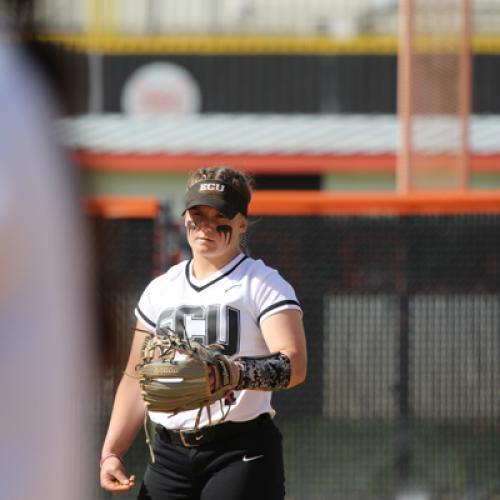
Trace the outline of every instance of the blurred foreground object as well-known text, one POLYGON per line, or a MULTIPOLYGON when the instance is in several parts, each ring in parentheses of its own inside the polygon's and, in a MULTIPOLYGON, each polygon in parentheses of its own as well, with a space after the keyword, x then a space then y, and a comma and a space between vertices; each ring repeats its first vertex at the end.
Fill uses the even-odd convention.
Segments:
POLYGON ((76 204, 77 199, 69 169, 56 145, 52 132, 54 105, 48 87, 21 46, 12 43, 4 32, 0 49, 0 199, 0 316, 2 346, 0 367, 2 412, 0 436, 1 489, 3 498, 11 500, 49 499, 54 500, 81 500, 90 498, 88 487, 89 442, 88 413, 92 406, 89 402, 91 328, 87 292, 84 232, 76 204))

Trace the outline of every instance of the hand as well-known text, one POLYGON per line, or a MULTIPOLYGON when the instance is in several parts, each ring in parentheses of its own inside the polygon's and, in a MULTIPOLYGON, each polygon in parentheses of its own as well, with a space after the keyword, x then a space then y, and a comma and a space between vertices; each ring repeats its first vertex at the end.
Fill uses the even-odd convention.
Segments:
POLYGON ((134 487, 135 483, 135 474, 128 477, 126 476, 124 467, 121 461, 116 457, 110 457, 103 462, 100 473, 100 479, 101 487, 106 490, 116 494, 125 493, 134 487))

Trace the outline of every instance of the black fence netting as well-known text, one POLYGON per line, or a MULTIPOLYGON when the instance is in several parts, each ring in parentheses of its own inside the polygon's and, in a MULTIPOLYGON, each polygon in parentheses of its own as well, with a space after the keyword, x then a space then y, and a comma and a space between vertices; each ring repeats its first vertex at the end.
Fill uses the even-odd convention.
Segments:
MULTIPOLYGON (((133 311, 141 292, 153 276, 155 269, 156 222, 150 218, 137 218, 109 219, 98 217, 91 217, 89 226, 93 244, 96 280, 96 305, 99 330, 98 344, 101 350, 99 360, 103 368, 96 392, 95 405, 95 440, 98 454, 103 441, 111 413, 114 395, 127 360, 135 323, 133 311)), ((147 458, 142 435, 133 445, 127 455, 127 469, 141 477, 147 458)), ((94 478, 95 490, 94 499, 106 499, 114 497, 99 488, 98 468, 96 465, 94 478)), ((133 495, 125 495, 124 498, 136 498, 137 492, 133 495)))
MULTIPOLYGON (((288 500, 337 499, 341 500, 382 499, 500 499, 500 363, 500 215, 406 216, 263 216, 252 226, 249 240, 252 256, 279 270, 294 287, 303 306, 310 366, 305 384, 273 396, 277 422, 284 435, 288 500)), ((168 236, 168 229, 150 220, 100 221, 100 238, 113 243, 102 255, 103 295, 110 315, 117 324, 114 348, 125 357, 132 334, 134 304, 147 281, 158 271, 158 232, 168 236)), ((103 436, 109 415, 112 393, 121 374, 122 365, 104 380, 98 430, 103 436)), ((139 474, 149 458, 142 434, 127 457, 128 465, 139 474)))

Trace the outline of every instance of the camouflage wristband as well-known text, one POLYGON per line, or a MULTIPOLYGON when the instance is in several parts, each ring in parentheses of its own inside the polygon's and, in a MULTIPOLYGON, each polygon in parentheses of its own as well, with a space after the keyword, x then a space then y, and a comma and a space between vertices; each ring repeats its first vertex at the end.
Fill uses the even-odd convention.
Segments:
POLYGON ((234 360, 240 367, 240 375, 238 384, 235 390, 252 389, 250 390, 273 391, 285 389, 289 385, 291 377, 291 363, 289 357, 279 351, 266 356, 246 357, 239 357, 234 360))

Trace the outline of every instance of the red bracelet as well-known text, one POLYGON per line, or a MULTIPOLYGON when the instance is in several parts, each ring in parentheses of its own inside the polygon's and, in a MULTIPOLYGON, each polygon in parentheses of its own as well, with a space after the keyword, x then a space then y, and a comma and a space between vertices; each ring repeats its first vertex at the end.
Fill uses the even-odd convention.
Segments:
POLYGON ((113 457, 117 458, 124 466, 124 462, 121 456, 115 453, 109 453, 101 457, 99 463, 100 467, 102 467, 103 463, 109 458, 113 457))

